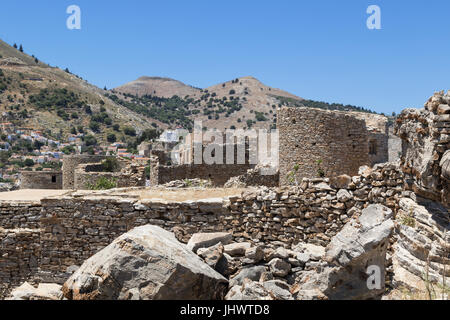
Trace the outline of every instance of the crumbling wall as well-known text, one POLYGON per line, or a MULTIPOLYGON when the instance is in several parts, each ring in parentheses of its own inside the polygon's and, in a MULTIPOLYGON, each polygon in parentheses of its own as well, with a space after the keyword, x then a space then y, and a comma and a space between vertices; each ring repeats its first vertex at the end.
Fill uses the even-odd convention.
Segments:
POLYGON ((419 195, 425 198, 440 202, 449 208, 450 204, 450 180, 449 173, 450 153, 447 152, 450 148, 450 93, 439 92, 429 99, 425 106, 425 109, 406 109, 398 116, 396 125, 395 132, 403 141, 403 151, 401 161, 403 170, 406 175, 406 179, 407 187, 419 195))
MULTIPOLYGON (((15 251, 8 254, 23 258, 21 254, 33 243, 40 246, 39 270, 29 273, 45 282, 62 282, 67 279, 69 267, 78 266, 91 256, 109 244, 112 240, 134 227, 148 224, 157 225, 175 233, 178 239, 185 242, 195 233, 224 231, 232 233, 235 241, 249 241, 269 244, 275 241, 282 241, 289 245, 303 242, 326 245, 353 215, 358 215, 363 208, 372 203, 379 203, 387 206, 396 211, 399 199, 404 196, 402 174, 395 165, 387 164, 372 169, 366 168, 361 175, 353 177, 341 176, 334 179, 304 179, 298 187, 250 189, 240 196, 230 197, 226 200, 220 199, 185 201, 142 200, 137 196, 132 196, 126 193, 121 196, 113 195, 103 191, 83 196, 76 193, 42 199, 39 225, 40 237, 15 246, 15 251)), ((14 201, 10 201, 10 211, 23 211, 14 201)), ((6 253, 4 247, 0 247, 0 257, 6 253)), ((7 282, 6 274, 2 281, 7 282)), ((16 258, 9 256, 8 260, 16 258)))
POLYGON ((360 120, 346 114, 307 108, 291 108, 283 107, 278 111, 277 124, 279 131, 280 182, 281 186, 291 184, 289 176, 296 166, 295 176, 298 181, 305 177, 310 178, 321 176, 331 177, 343 174, 356 175, 360 166, 370 164, 368 145, 368 133, 364 120, 360 120))
POLYGON ((63 174, 59 171, 22 171, 20 181, 20 189, 52 189, 57 190, 62 189, 63 185, 62 178, 63 174))
POLYGON ((384 163, 389 162, 389 135, 385 133, 382 133, 374 131, 370 131, 368 139, 369 139, 369 159, 372 166, 376 164, 384 163))
POLYGON ((72 155, 68 156, 64 156, 63 161, 63 165, 62 169, 63 175, 63 190, 74 190, 75 182, 75 171, 77 166, 81 164, 91 163, 95 163, 99 162, 108 158, 108 156, 98 155, 72 155))
POLYGON ((257 166, 253 169, 249 169, 245 174, 238 176, 230 178, 224 186, 226 188, 240 188, 253 186, 254 187, 262 186, 271 187, 275 187, 279 186, 279 172, 277 169, 268 167, 261 166, 257 166))
POLYGON ((117 188, 136 187, 145 186, 146 179, 145 172, 145 167, 137 164, 130 164, 122 168, 121 172, 99 172, 103 168, 101 164, 80 164, 75 171, 74 189, 79 190, 89 190, 102 178, 108 179, 116 184, 117 188))
POLYGON ((254 165, 246 164, 233 164, 229 165, 225 164, 192 164, 173 166, 162 166, 156 161, 152 161, 150 172, 150 181, 152 186, 164 184, 175 180, 194 179, 196 178, 204 180, 210 180, 214 186, 222 186, 232 177, 244 174, 250 169, 254 167, 254 165))

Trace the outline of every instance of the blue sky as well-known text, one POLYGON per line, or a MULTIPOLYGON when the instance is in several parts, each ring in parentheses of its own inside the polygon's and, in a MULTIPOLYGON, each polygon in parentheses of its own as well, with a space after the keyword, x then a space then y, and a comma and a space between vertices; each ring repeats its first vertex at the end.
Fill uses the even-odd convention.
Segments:
POLYGON ((54 66, 65 67, 97 86, 112 88, 142 76, 167 76, 198 87, 206 87, 242 76, 252 75, 268 85, 283 89, 308 99, 352 104, 371 108, 379 112, 398 112, 407 107, 420 107, 434 91, 450 89, 450 18, 450 0, 385 0, 316 0, 312 1, 292 0, 226 0, 166 0, 162 1, 144 0, 113 1, 99 0, 51 0, 29 1, 3 1, 0 11, 0 38, 9 43, 23 44, 25 51, 54 66), (82 13, 82 30, 68 30, 66 8, 71 4, 79 5, 82 13), (367 7, 372 4, 380 6, 382 30, 370 30, 366 28, 367 7))

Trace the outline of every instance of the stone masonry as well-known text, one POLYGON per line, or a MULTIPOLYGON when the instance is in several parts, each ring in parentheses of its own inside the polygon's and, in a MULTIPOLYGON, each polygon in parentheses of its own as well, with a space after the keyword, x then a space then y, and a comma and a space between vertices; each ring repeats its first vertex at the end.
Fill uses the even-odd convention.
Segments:
POLYGON ((396 210, 403 191, 402 174, 395 165, 388 164, 363 171, 361 175, 352 177, 344 176, 334 179, 303 179, 299 187, 250 189, 242 195, 225 199, 213 199, 181 202, 145 199, 125 193, 121 194, 114 190, 114 195, 104 192, 81 194, 74 192, 41 200, 40 203, 22 203, 19 207, 15 201, 1 202, 3 222, 10 229, 3 232, 0 242, 0 270, 8 270, 0 274, 0 285, 5 291, 9 284, 32 279, 48 282, 61 282, 67 278, 70 267, 77 266, 111 242, 116 237, 135 227, 148 224, 157 225, 175 233, 178 239, 186 243, 195 232, 231 232, 235 241, 250 241, 256 243, 270 243, 284 241, 287 245, 303 242, 326 245, 353 215, 358 215, 363 208, 372 203, 379 203, 396 210), (24 237, 17 241, 8 234, 22 227, 29 227, 34 231, 25 231, 24 237), (23 211, 24 206, 35 208, 33 218, 23 211), (18 254, 23 261, 33 261, 32 266, 28 263, 17 265, 18 254), (33 248, 38 243, 39 249, 28 251, 20 248, 33 248), (6 252, 8 246, 14 245, 17 250, 6 252), (34 268, 34 260, 38 262, 38 268, 34 268), (8 268, 14 263, 18 268, 8 268))
POLYGON ((289 175, 297 165, 299 167, 295 175, 298 182, 304 177, 311 178, 322 176, 332 177, 343 174, 356 175, 360 166, 370 165, 368 141, 368 132, 364 120, 359 120, 347 114, 308 108, 291 108, 283 107, 278 112, 277 128, 279 129, 280 143, 279 151, 280 163, 280 185, 290 185, 289 175))

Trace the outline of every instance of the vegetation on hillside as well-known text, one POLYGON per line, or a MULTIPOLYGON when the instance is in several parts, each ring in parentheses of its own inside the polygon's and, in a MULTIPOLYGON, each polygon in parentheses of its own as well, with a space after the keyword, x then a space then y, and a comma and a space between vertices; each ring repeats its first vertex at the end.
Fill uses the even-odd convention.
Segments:
POLYGON ((363 112, 367 113, 378 114, 376 112, 371 110, 367 108, 350 105, 346 105, 335 103, 330 103, 311 100, 298 100, 290 98, 279 96, 275 96, 280 102, 280 106, 301 107, 307 107, 316 108, 334 111, 348 111, 363 112))

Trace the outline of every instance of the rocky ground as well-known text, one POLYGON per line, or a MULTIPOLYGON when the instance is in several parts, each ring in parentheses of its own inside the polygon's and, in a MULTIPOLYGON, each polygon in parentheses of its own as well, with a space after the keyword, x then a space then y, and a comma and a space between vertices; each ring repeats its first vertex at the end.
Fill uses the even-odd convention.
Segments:
POLYGON ((182 299, 205 300, 215 299, 236 300, 307 300, 330 299, 380 299, 385 292, 385 266, 389 263, 386 258, 390 238, 394 231, 394 218, 391 210, 381 205, 371 205, 362 211, 361 215, 351 220, 327 247, 301 243, 288 248, 282 243, 264 246, 249 242, 232 243, 232 235, 227 233, 204 233, 194 234, 187 244, 179 243, 173 234, 158 227, 149 225, 136 228, 114 240, 111 244, 90 258, 61 286, 54 284, 44 284, 34 287, 27 283, 14 290, 9 299, 18 300, 51 300, 70 299, 77 300, 182 299), (374 278, 373 287, 367 284, 372 282, 367 266, 380 266, 379 279, 374 278))

